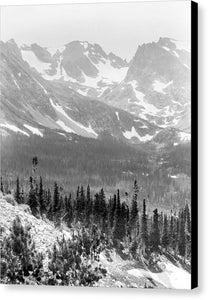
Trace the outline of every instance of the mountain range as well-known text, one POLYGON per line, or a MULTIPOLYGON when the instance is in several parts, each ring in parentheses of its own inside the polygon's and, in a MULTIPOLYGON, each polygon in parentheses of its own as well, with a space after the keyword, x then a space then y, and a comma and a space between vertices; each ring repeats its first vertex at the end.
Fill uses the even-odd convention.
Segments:
POLYGON ((88 138, 98 139, 108 135, 123 142, 136 144, 147 143, 160 144, 169 143, 176 144, 190 141, 191 95, 190 76, 190 47, 186 43, 167 38, 160 38, 158 42, 147 43, 139 46, 134 56, 129 62, 113 53, 108 54, 97 44, 91 44, 85 41, 73 41, 61 47, 53 48, 42 47, 37 44, 17 46, 13 39, 6 42, 0 42, 1 59, 0 72, 1 77, 0 81, 1 99, 0 125, 1 135, 5 136, 13 134, 20 134, 26 137, 34 134, 43 137, 51 133, 58 135, 71 140, 77 135, 88 138))

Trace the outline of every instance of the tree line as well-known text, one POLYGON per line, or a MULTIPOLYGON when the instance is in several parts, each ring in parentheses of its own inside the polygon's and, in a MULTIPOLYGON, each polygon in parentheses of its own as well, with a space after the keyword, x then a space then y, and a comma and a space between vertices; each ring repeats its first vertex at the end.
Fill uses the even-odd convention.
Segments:
MULTIPOLYGON (((98 192, 92 195, 89 184, 86 189, 82 186, 78 186, 75 196, 70 195, 64 195, 61 187, 55 181, 53 190, 44 187, 42 177, 37 178, 37 169, 38 161, 36 156, 32 161, 32 171, 33 175, 29 179, 29 192, 25 193, 20 187, 19 177, 16 181, 15 199, 18 204, 25 203, 29 205, 33 215, 39 218, 46 218, 54 222, 58 227, 64 222, 69 228, 79 223, 85 227, 91 229, 93 225, 96 225, 113 245, 118 248, 123 248, 127 245, 130 252, 135 258, 141 255, 148 257, 152 253, 156 253, 161 251, 161 249, 171 251, 175 254, 188 258, 191 256, 191 220, 190 209, 188 204, 177 213, 172 211, 168 214, 159 213, 158 209, 155 208, 152 215, 147 214, 146 204, 146 199, 139 199, 139 188, 136 179, 134 182, 133 194, 130 205, 127 201, 121 199, 119 190, 112 196, 107 199, 103 188, 98 192)), ((4 192, 4 185, 1 177, 1 191, 4 192)))

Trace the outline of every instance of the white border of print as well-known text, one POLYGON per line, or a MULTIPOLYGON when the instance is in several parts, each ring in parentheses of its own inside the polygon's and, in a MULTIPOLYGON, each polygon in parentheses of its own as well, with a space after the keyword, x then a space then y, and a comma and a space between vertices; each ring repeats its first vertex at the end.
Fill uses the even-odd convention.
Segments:
MULTIPOLYGON (((180 300, 197 298, 198 300, 203 299, 208 299, 207 271, 208 269, 208 241, 206 228, 208 228, 208 190, 207 186, 208 170, 208 136, 207 132, 208 128, 208 89, 205 89, 208 76, 208 59, 206 53, 208 53, 208 0, 198 0, 199 8, 199 288, 192 291, 170 290, 152 290, 133 289, 81 288, 30 286, 8 286, 0 285, 0 294, 2 299, 40 300, 43 299, 57 300, 60 296, 62 299, 93 300, 99 298, 99 300, 112 299, 126 300, 127 297, 131 297, 131 300, 138 299, 138 297, 149 300, 153 298, 157 300, 175 299, 180 300)), ((80 3, 92 3, 115 2, 124 2, 126 1, 111 0, 59 0, 0 0, 0 5, 49 4, 80 3)), ((130 2, 140 2, 132 0, 130 2)))

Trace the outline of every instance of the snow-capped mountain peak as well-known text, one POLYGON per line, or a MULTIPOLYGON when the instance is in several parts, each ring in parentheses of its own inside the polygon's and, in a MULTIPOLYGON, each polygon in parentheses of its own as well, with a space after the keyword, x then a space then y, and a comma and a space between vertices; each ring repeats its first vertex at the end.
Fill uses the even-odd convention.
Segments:
POLYGON ((158 42, 147 43, 139 46, 132 60, 125 78, 121 83, 116 85, 101 96, 101 100, 109 104, 123 109, 135 115, 142 117, 150 122, 163 128, 171 126, 190 132, 190 100, 191 96, 190 81, 190 49, 187 42, 177 41, 170 38, 160 38, 158 42))
POLYGON ((29 46, 23 45, 21 49, 22 58, 42 76, 45 80, 60 80, 68 82, 70 87, 77 90, 81 94, 87 96, 92 96, 94 97, 102 95, 108 87, 120 82, 125 78, 128 68, 128 63, 118 56, 112 53, 107 54, 98 44, 92 44, 86 41, 73 41, 61 47, 55 48, 50 48, 42 47, 36 44, 33 44, 29 46))
MULTIPOLYGON (((1 63, 1 90, 2 94, 1 101, 0 130, 3 135, 14 134, 27 136, 36 135, 43 138, 49 134, 61 135, 65 138, 70 139, 75 135, 81 136, 87 138, 97 139, 105 133, 113 138, 128 142, 139 143, 146 141, 148 134, 152 139, 157 133, 158 127, 148 123, 140 118, 136 118, 131 114, 122 110, 111 107, 97 100, 82 96, 80 92, 70 88, 70 81, 58 80, 44 80, 47 73, 47 67, 56 54, 52 55, 47 49, 34 44, 30 46, 23 46, 20 50, 15 43, 2 43, 0 48, 2 60, 1 63), (133 129, 133 135, 127 135, 133 129)), ((62 65, 68 66, 67 62, 75 63, 76 62, 81 64, 84 57, 87 58, 94 49, 88 50, 92 46, 85 47, 78 42, 67 44, 63 50, 59 52, 62 59, 62 65), (73 47, 80 48, 81 54, 74 53, 74 57, 70 51, 74 51, 73 47)), ((96 57, 101 57, 98 63, 93 66, 99 65, 99 72, 106 73, 111 66, 107 55, 102 55, 102 49, 96 57)), ((91 76, 84 75, 88 80, 92 80, 91 76)), ((111 53, 112 59, 116 59, 111 53)))
MULTIPOLYGON (((108 132, 111 136, 128 142, 139 143, 154 141, 157 137, 161 141, 164 137, 159 133, 171 125, 183 131, 174 134, 174 142, 186 142, 189 136, 190 116, 190 104, 188 78, 190 71, 184 64, 183 58, 188 60, 189 51, 175 49, 170 40, 161 40, 157 43, 151 43, 140 46, 130 64, 121 58, 112 53, 106 54, 100 46, 83 41, 73 41, 61 47, 53 48, 42 47, 37 44, 27 45, 18 48, 14 40, 5 43, 1 42, 1 71, 2 75, 1 86, 2 97, 1 106, 1 131, 4 135, 10 132, 27 136, 34 134, 43 137, 47 131, 54 131, 59 134, 65 136, 73 134, 91 138, 98 138, 104 132, 108 132), (181 51, 175 53, 180 53, 180 59, 176 56, 170 51, 181 51), (162 47, 173 47, 169 52, 162 47)), ((167 131, 164 136, 171 134, 167 131)))

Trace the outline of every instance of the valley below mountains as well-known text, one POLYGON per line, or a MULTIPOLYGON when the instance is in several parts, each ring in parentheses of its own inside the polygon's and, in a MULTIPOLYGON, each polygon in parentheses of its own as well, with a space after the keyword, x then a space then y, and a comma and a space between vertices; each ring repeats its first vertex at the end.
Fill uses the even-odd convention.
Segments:
POLYGON ((73 41, 61 47, 49 48, 35 44, 18 46, 14 40, 0 43, 1 58, 0 65, 0 83, 1 99, 0 122, 1 144, 1 172, 8 186, 14 186, 17 175, 23 182, 30 177, 31 158, 36 155, 40 161, 39 172, 51 187, 56 180, 67 191, 76 190, 78 184, 90 184, 93 190, 104 185, 109 195, 119 188, 123 197, 135 178, 140 178, 140 184, 143 188, 141 195, 150 197, 150 202, 154 204, 156 197, 163 207, 180 207, 185 199, 190 199, 190 142, 191 138, 190 125, 191 110, 190 87, 190 47, 187 43, 168 38, 160 38, 158 42, 139 45, 133 58, 128 61, 111 52, 107 54, 100 45, 79 41, 73 41))

